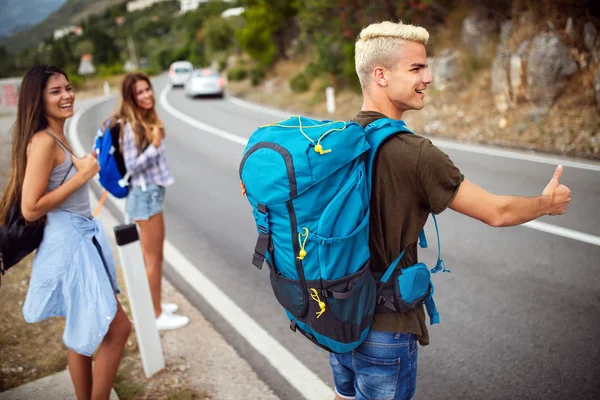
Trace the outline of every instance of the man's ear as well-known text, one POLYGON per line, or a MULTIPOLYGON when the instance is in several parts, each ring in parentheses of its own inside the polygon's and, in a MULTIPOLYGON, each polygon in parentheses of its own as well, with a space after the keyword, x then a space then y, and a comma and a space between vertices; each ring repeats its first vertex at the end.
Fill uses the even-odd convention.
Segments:
POLYGON ((386 75, 385 77, 386 69, 382 67, 376 67, 373 71, 373 80, 378 84, 381 86, 385 87, 388 85, 386 75))

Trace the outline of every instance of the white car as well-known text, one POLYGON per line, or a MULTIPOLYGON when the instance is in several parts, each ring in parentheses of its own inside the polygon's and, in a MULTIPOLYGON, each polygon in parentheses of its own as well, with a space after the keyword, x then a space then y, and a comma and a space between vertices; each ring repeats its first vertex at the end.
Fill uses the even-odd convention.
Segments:
POLYGON ((185 92, 187 96, 194 97, 204 95, 214 95, 222 98, 224 95, 226 84, 226 80, 217 71, 210 69, 200 69, 194 71, 190 79, 185 83, 185 92))
POLYGON ((194 69, 193 64, 188 61, 177 61, 172 63, 169 69, 169 77, 171 85, 174 87, 180 86, 180 87, 184 86, 187 81, 191 76, 194 69))

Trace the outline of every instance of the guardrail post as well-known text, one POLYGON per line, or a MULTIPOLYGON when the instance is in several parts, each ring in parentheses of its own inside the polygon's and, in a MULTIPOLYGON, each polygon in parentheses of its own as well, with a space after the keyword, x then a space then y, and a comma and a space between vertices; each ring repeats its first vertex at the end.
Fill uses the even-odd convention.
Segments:
POLYGON ((135 224, 128 223, 114 227, 115 236, 118 247, 118 251, 125 278, 130 306, 132 311, 135 329, 143 367, 147 379, 164 368, 165 364, 154 312, 151 295, 137 230, 135 224))

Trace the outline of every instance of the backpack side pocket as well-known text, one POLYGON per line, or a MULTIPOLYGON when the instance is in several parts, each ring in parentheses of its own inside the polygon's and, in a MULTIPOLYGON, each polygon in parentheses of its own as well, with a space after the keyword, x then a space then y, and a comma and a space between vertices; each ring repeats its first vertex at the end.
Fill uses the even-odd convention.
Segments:
POLYGON ((424 302, 430 294, 432 290, 431 279, 431 275, 430 271, 424 263, 418 263, 411 266, 398 270, 397 277, 394 281, 394 301, 397 310, 401 312, 408 312, 424 302))

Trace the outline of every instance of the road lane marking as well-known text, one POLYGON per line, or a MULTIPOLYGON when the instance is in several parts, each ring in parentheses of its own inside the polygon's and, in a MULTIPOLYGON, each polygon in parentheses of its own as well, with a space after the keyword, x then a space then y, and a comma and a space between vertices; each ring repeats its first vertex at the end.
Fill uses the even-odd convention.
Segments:
POLYGON ((566 159, 544 156, 491 148, 481 146, 471 145, 453 142, 442 139, 431 139, 433 144, 441 148, 451 149, 459 151, 469 152, 483 155, 487 155, 518 160, 554 165, 555 166, 560 164, 566 167, 600 172, 600 165, 575 161, 573 161, 566 159))
POLYGON ((589 234, 566 228, 561 227, 538 221, 533 220, 522 225, 523 226, 560 236, 587 243, 598 246, 600 246, 600 237, 589 234))
MULTIPOLYGON (((161 91, 160 102, 163 108, 168 112, 187 123, 200 129, 222 138, 246 146, 248 139, 217 128, 198 121, 176 109, 168 103, 167 95, 171 87, 167 86, 161 91)), ((537 221, 533 221, 520 225, 528 228, 560 236, 587 243, 600 246, 600 237, 585 233, 537 221)), ((572 162, 565 160, 554 159, 538 156, 522 155, 531 159, 520 158, 527 161, 542 162, 552 164, 560 164, 576 168, 596 170, 600 171, 600 166, 596 166, 589 164, 572 162)), ((498 152, 509 154, 511 157, 517 153, 481 148, 490 152, 485 154, 493 155, 498 152)), ((457 149, 462 145, 451 143, 457 149)), ((238 102, 244 102, 239 99, 238 102)), ((476 146, 467 146, 474 148, 476 146)))
MULTIPOLYGON (((202 296, 234 329, 262 355, 266 358, 275 369, 300 393, 308 400, 317 400, 333 398, 334 394, 333 390, 247 314, 220 289, 214 284, 179 251, 170 241, 165 240, 164 257, 178 274, 202 296)), ((68 125, 69 138, 75 151, 83 155, 86 151, 79 138, 77 131, 77 126, 82 114, 99 104, 109 99, 102 99, 77 112, 68 125)), ((109 195, 106 201, 111 201, 125 216, 125 199, 116 199, 109 195)), ((227 138, 235 135, 221 136, 227 138)), ((99 185, 94 179, 93 183, 99 185)))
POLYGON ((165 110, 177 118, 199 129, 238 144, 246 146, 248 139, 225 131, 201 122, 182 112, 176 109, 169 104, 166 97, 170 89, 170 85, 167 85, 161 92, 159 101, 165 110))

